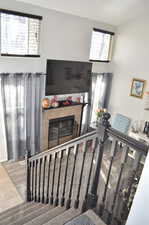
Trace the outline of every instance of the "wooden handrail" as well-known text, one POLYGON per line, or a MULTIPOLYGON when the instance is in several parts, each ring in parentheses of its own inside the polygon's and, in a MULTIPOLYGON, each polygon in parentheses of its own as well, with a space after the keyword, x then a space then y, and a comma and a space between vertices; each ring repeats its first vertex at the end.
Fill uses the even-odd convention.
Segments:
POLYGON ((110 136, 115 138, 119 141, 134 149, 134 150, 143 152, 144 155, 147 155, 149 148, 149 146, 129 136, 124 134, 121 132, 120 132, 117 130, 110 127, 110 128, 107 129, 107 133, 109 137, 110 136))
MULTIPOLYGON (((107 129, 107 133, 109 137, 113 137, 124 144, 125 144, 137 151, 139 151, 143 152, 144 155, 147 155, 149 148, 147 145, 129 136, 124 134, 125 133, 120 132, 117 130, 110 127, 107 129)), ((86 139, 86 141, 92 138, 92 137, 100 134, 100 132, 97 127, 97 130, 93 131, 81 136, 64 143, 53 148, 49 149, 45 151, 34 155, 35 156, 30 157, 30 160, 34 160, 36 159, 52 153, 57 152, 58 152, 64 149, 68 146, 69 148, 75 144, 73 143, 79 144, 83 141, 82 140, 86 139)))
POLYGON ((43 152, 36 154, 31 157, 30 156, 30 160, 34 160, 42 157, 46 155, 47 155, 59 152, 62 150, 63 150, 67 147, 68 148, 70 148, 74 146, 74 144, 78 144, 82 143, 82 140, 86 140, 87 141, 95 137, 96 135, 97 137, 97 131, 94 131, 90 132, 86 134, 71 140, 55 147, 47 150, 43 152))

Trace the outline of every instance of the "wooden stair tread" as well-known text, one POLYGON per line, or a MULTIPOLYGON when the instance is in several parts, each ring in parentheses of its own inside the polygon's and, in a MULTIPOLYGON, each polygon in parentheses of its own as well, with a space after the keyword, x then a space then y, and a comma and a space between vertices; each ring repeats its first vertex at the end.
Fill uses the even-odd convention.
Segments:
POLYGON ((0 221, 0 225, 22 225, 26 223, 36 217, 47 211, 49 211, 49 205, 45 205, 36 203, 37 205, 36 207, 32 209, 32 208, 27 212, 29 213, 25 213, 25 211, 21 211, 16 215, 18 216, 14 215, 13 215, 7 219, 2 221, 1 223, 0 221))
POLYGON ((73 208, 72 208, 68 210, 67 210, 63 213, 62 214, 57 216, 48 222, 43 225, 62 225, 66 223, 68 221, 79 215, 80 215, 80 210, 77 210, 73 208))
POLYGON ((93 210, 89 210, 83 214, 86 215, 93 221, 95 225, 106 225, 100 218, 93 210))
POLYGON ((27 202, 29 203, 24 202, 24 203, 17 205, 15 207, 8 209, 5 211, 1 213, 0 214, 0 222, 5 219, 12 215, 13 214, 18 212, 19 211, 24 210, 28 208, 28 209, 32 207, 34 207, 35 203, 33 202, 27 202))
POLYGON ((27 223, 24 224, 26 225, 41 225, 48 222, 50 220, 57 216, 58 216, 65 211, 65 208, 63 207, 57 206, 59 207, 56 207, 48 211, 47 211, 41 215, 35 218, 27 223))

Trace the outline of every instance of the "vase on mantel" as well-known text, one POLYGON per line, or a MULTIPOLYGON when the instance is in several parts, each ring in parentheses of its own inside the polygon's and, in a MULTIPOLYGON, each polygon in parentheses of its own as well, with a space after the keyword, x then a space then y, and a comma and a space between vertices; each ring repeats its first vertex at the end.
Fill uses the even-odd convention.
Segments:
POLYGON ((98 125, 101 121, 101 117, 97 117, 96 121, 96 125, 98 128, 98 125))
POLYGON ((99 108, 95 110, 96 114, 96 119, 97 117, 96 121, 96 125, 98 128, 98 124, 102 121, 101 120, 103 113, 107 112, 107 109, 103 108, 99 108))

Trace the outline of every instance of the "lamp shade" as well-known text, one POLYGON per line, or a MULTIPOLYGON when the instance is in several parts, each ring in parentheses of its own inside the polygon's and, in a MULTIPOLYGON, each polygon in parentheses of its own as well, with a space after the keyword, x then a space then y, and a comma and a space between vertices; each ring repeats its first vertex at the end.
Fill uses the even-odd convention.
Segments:
POLYGON ((149 92, 145 92, 144 95, 144 110, 145 110, 149 111, 149 92))

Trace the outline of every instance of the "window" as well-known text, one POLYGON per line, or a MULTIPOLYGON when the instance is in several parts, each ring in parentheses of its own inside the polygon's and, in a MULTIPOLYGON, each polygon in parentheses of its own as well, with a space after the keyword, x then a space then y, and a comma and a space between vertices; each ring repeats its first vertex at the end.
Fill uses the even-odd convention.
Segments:
POLYGON ((91 46, 90 51, 90 59, 91 61, 108 62, 111 60, 111 50, 113 38, 114 33, 107 31, 96 29, 94 28, 92 32, 91 46))
POLYGON ((39 41, 40 35, 40 22, 42 18, 43 17, 37 16, 11 11, 1 9, 0 11, 1 33, 0 31, 1 37, 1 47, 0 51, 2 56, 27 56, 38 57, 39 55, 39 45, 40 39, 39 41))

